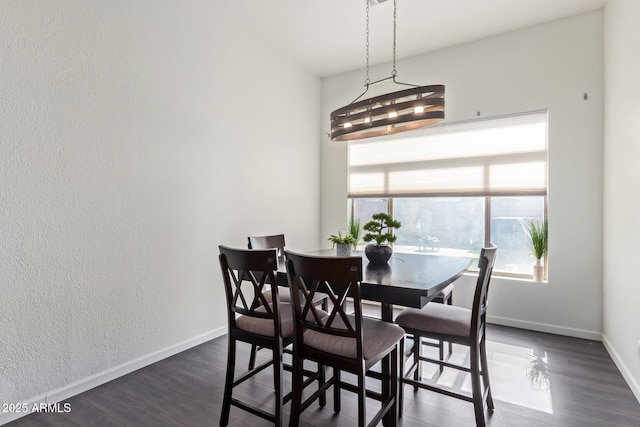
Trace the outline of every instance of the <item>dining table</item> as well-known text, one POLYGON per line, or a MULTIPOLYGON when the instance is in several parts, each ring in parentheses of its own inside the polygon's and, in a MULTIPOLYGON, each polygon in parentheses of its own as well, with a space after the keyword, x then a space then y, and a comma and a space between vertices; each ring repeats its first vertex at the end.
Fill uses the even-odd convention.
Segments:
MULTIPOLYGON (((381 320, 393 323, 393 305, 407 307, 422 308, 430 301, 436 297, 440 291, 463 275, 472 263, 473 258, 462 256, 450 256, 439 254, 427 254, 411 252, 394 252, 388 263, 380 265, 370 264, 363 251, 353 251, 352 256, 361 257, 363 265, 363 279, 360 285, 361 300, 381 303, 381 320)), ((280 286, 288 286, 285 262, 279 262, 276 280, 280 286)), ((335 250, 325 249, 306 252, 303 254, 314 256, 336 256, 335 250)), ((398 419, 398 407, 395 414, 387 414, 383 420, 383 426, 395 426, 398 419)), ((382 362, 382 374, 379 378, 389 378, 390 358, 386 356, 382 362)), ((382 383, 383 389, 391 385, 382 383)))
MULTIPOLYGON (((363 278, 360 289, 361 297, 363 301, 379 302, 381 306, 381 319, 389 322, 393 321, 393 309, 394 305, 406 307, 420 308, 436 297, 439 292, 463 275, 472 263, 473 258, 461 256, 450 256, 438 254, 427 254, 411 252, 394 252, 388 263, 381 265, 370 264, 363 251, 354 251, 351 256, 361 256, 363 265, 363 278)), ((284 263, 280 263, 276 279, 279 285, 287 286, 286 267, 284 263)), ((305 255, 322 256, 335 256, 335 250, 324 249, 305 252, 305 255)))

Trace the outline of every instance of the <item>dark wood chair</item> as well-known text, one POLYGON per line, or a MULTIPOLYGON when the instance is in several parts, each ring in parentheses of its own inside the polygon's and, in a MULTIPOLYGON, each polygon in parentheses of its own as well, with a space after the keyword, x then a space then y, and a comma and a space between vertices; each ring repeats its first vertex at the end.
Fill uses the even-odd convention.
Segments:
MULTIPOLYGON (((228 354, 227 369, 220 425, 225 427, 229 421, 230 409, 232 405, 272 422, 277 426, 282 426, 283 405, 292 398, 291 392, 285 395, 282 388, 283 380, 283 369, 287 368, 283 361, 284 348, 292 343, 294 330, 293 313, 290 304, 279 302, 278 286, 271 286, 270 291, 271 297, 268 302, 263 291, 266 284, 275 282, 275 274, 278 264, 275 250, 257 250, 235 249, 219 245, 219 260, 224 282, 228 316, 228 354), (273 370, 275 397, 275 410, 273 414, 233 397, 233 388, 272 365, 273 370), (247 372, 239 378, 235 378, 236 347, 238 341, 270 349, 272 353, 272 358, 247 372)), ((321 387, 324 381, 319 372, 312 375, 307 370, 303 374, 309 377, 303 382, 304 387, 317 379, 321 387)))
MULTIPOLYGON (((285 239, 284 234, 275 234, 277 235, 254 236, 248 236, 248 249, 276 249, 279 263, 284 263, 285 239)), ((327 311, 327 296, 319 292, 314 298, 315 305, 320 305, 323 310, 327 311)), ((291 299, 289 290, 285 287, 280 287, 279 292, 280 302, 286 303, 290 303, 291 299)), ((251 349, 249 363, 249 369, 253 369, 255 366, 256 355, 260 348, 254 345, 251 349)), ((271 295, 268 288, 264 292, 268 302, 270 301, 271 295)))
POLYGON ((358 394, 358 426, 366 426, 366 396, 381 401, 381 408, 372 418, 369 425, 375 425, 385 417, 388 426, 394 426, 397 420, 396 411, 398 380, 398 353, 404 341, 404 331, 396 325, 376 319, 363 317, 360 296, 360 284, 362 280, 362 257, 325 257, 307 256, 286 251, 287 274, 295 312, 294 319, 295 336, 293 350, 293 395, 291 411, 290 426, 297 426, 301 414, 315 399, 324 394, 328 387, 334 386, 334 411, 339 412, 341 408, 340 391, 344 389, 358 394), (323 366, 332 366, 334 376, 303 402, 302 397, 302 381, 300 375, 305 360, 312 360, 323 366), (381 360, 390 364, 387 377, 379 374, 373 376, 381 379, 381 394, 365 388, 365 377, 372 367, 381 360), (330 299, 331 308, 327 318, 321 315, 313 300, 317 291, 324 291, 330 299), (357 385, 341 381, 341 371, 352 373, 357 377, 357 385), (354 314, 349 316, 345 310, 347 297, 351 299, 354 314))
MULTIPOLYGON (((279 261, 284 261, 285 239, 284 234, 275 234, 277 235, 255 236, 248 236, 248 249, 276 249, 279 261)), ((284 295, 280 296, 284 298, 284 295)))
MULTIPOLYGON (((278 235, 256 236, 248 236, 248 249, 276 249, 277 251, 279 262, 284 262, 285 252, 285 238, 284 234, 276 234, 278 235)), ((317 305, 321 305, 323 310, 327 310, 327 295, 319 293, 314 298, 314 303, 317 305)), ((290 293, 285 287, 281 287, 279 293, 280 301, 290 303, 290 293)))
MULTIPOLYGON (((478 266, 479 270, 472 310, 445 304, 428 304, 422 309, 406 309, 396 316, 396 321, 407 333, 414 336, 414 355, 412 365, 405 371, 403 357, 401 383, 408 384, 474 403, 476 426, 485 426, 485 404, 491 413, 494 408, 490 385, 486 351, 486 336, 485 332, 488 291, 496 253, 496 246, 490 246, 481 250, 478 266), (419 370, 421 362, 435 363, 446 368, 454 368, 471 374, 472 394, 470 395, 439 385, 435 382, 423 379, 419 370), (440 359, 433 359, 422 355, 420 351, 423 337, 460 344, 470 348, 469 366, 456 365, 440 359)), ((402 413, 402 405, 403 389, 402 384, 399 393, 400 407, 399 412, 402 413)))

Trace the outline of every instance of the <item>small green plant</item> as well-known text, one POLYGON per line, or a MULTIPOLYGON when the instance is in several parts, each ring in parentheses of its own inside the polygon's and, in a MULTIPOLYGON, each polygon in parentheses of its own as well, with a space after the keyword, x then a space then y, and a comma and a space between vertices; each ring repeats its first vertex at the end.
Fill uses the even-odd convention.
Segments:
POLYGON ((548 225, 546 220, 541 221, 539 220, 532 220, 529 225, 529 229, 528 231, 530 238, 531 253, 536 259, 540 259, 547 254, 548 234, 548 225))
POLYGON ((352 236, 355 240, 353 244, 353 249, 356 249, 358 243, 360 239, 361 231, 361 224, 360 219, 355 218, 351 217, 349 221, 348 228, 348 234, 352 236))
POLYGON ((385 244, 385 242, 394 243, 398 237, 390 233, 389 228, 401 228, 401 223, 393 219, 392 216, 386 213, 377 213, 372 215, 372 220, 366 223, 363 228, 367 232, 362 239, 366 242, 376 241, 376 246, 381 246, 385 244))
POLYGON ((332 247, 335 247, 336 244, 354 245, 357 244, 357 240, 350 234, 342 235, 340 231, 337 235, 333 234, 329 236, 328 240, 332 242, 332 247))

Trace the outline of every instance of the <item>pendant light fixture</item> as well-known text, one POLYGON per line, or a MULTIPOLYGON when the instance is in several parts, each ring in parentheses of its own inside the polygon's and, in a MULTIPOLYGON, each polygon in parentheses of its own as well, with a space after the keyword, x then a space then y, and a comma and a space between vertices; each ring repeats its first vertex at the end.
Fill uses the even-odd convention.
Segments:
POLYGON ((402 83, 397 80, 396 62, 396 42, 397 0, 394 0, 393 27, 393 68, 391 76, 374 82, 370 82, 369 75, 369 8, 370 0, 365 0, 366 4, 366 70, 365 91, 349 104, 334 111, 330 114, 331 126, 331 141, 346 141, 393 134, 437 124, 444 120, 444 85, 438 85, 420 86, 406 83, 402 83), (410 87, 405 89, 367 99, 361 100, 371 86, 391 79, 394 84, 410 87))

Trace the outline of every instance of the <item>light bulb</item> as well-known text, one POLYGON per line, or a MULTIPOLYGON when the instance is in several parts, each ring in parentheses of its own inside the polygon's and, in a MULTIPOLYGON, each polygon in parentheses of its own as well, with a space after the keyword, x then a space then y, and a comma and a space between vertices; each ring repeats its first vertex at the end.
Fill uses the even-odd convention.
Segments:
POLYGON ((389 119, 396 118, 398 117, 397 112, 393 111, 391 111, 390 113, 389 111, 388 117, 389 119))
POLYGON ((364 123, 370 123, 371 120, 370 117, 365 117, 364 119, 364 123))
POLYGON ((424 106, 417 106, 415 107, 414 108, 414 112, 415 114, 419 114, 424 112, 424 106))
POLYGON ((352 126, 353 125, 349 122, 345 122, 347 123, 344 123, 344 128, 348 128, 352 126))

